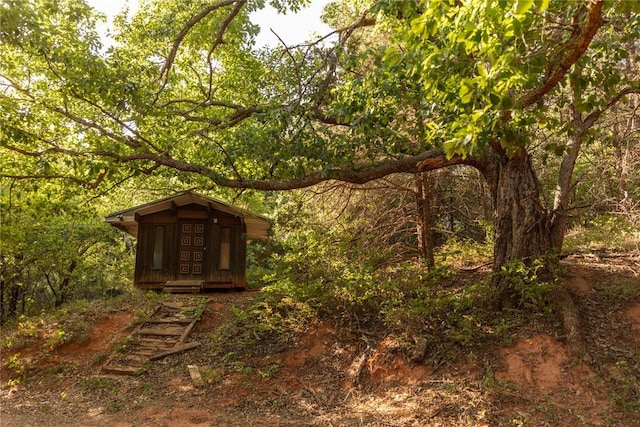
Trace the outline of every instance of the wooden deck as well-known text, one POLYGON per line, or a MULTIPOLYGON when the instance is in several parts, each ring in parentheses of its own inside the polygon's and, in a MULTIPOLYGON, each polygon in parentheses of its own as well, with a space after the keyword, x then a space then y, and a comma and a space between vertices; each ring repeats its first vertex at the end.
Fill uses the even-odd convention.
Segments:
POLYGON ((185 343, 186 339, 198 320, 200 312, 197 306, 186 306, 181 303, 161 303, 149 317, 132 332, 122 345, 117 348, 102 368, 103 373, 123 375, 138 375, 144 372, 152 361, 177 353, 197 347, 199 343, 193 342, 185 343))

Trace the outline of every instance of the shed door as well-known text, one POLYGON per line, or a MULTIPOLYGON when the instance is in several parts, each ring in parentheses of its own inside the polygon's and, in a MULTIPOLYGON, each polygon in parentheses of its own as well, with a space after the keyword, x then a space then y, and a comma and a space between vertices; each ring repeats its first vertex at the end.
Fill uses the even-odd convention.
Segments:
POLYGON ((179 240, 180 246, 178 262, 178 269, 181 279, 188 279, 186 278, 198 279, 202 278, 205 273, 206 247, 205 248, 206 223, 203 221, 183 221, 180 224, 179 234, 180 232, 179 240))

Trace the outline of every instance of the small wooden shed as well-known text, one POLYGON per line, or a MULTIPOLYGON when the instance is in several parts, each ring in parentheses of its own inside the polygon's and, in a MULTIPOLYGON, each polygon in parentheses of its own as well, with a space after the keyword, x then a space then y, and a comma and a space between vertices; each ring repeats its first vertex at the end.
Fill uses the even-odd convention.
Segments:
POLYGON ((105 218, 106 222, 136 237, 137 243, 134 285, 140 289, 162 290, 176 292, 200 292, 215 288, 244 288, 246 284, 246 256, 248 239, 267 239, 270 226, 268 218, 244 210, 215 199, 189 191, 184 191, 159 200, 110 214, 105 218))

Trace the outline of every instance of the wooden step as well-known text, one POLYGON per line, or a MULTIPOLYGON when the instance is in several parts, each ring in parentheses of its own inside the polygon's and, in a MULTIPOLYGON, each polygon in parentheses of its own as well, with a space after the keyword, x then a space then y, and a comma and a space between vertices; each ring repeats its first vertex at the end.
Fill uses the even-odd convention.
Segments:
POLYGON ((193 289, 189 289, 181 288, 177 289, 171 288, 166 288, 162 290, 164 291, 163 292, 170 294, 197 294, 201 291, 200 290, 195 288, 193 289))
POLYGON ((137 345, 139 346, 132 346, 131 352, 135 354, 140 354, 144 355, 153 354, 157 353, 159 351, 172 348, 176 346, 174 345, 152 346, 143 346, 137 345))
POLYGON ((133 376, 141 374, 142 368, 122 365, 107 365, 102 368, 103 372, 108 374, 129 375, 133 376))
POLYGON ((163 288, 163 292, 172 293, 200 293, 203 287, 203 282, 199 280, 177 280, 173 281, 166 281, 163 288))
POLYGON ((177 339, 170 337, 160 337, 156 338, 144 337, 140 337, 134 342, 140 345, 152 347, 165 346, 174 346, 178 341, 177 339))
POLYGON ((136 352, 131 352, 122 358, 118 360, 118 361, 124 365, 140 365, 145 363, 148 359, 149 358, 142 355, 141 355, 136 352))
POLYGON ((186 325, 190 324, 192 319, 191 319, 187 317, 166 317, 163 319, 156 319, 148 320, 144 323, 158 324, 169 323, 182 323, 186 325))
POLYGON ((142 329, 137 332, 138 335, 157 336, 176 336, 180 337, 184 332, 184 328, 171 328, 167 327, 165 328, 146 328, 142 329))
POLYGON ((181 310, 184 308, 184 304, 180 302, 165 302, 161 303, 163 307, 177 310, 181 310))
POLYGON ((127 345, 127 350, 125 354, 115 354, 107 361, 102 370, 105 374, 128 375, 138 375, 144 372, 149 362, 167 356, 189 350, 198 346, 198 343, 184 343, 198 320, 195 307, 186 306, 182 303, 161 303, 146 320, 137 326, 135 330, 130 333, 130 341, 127 345), (186 313, 193 313, 190 317, 186 313))

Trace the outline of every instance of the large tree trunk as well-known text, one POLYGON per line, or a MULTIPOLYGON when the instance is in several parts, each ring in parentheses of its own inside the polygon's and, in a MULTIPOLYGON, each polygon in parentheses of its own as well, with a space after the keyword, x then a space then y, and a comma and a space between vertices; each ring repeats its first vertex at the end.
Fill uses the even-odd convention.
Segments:
MULTIPOLYGON (((492 198, 493 216, 495 230, 494 243, 494 272, 499 273, 502 267, 516 260, 521 260, 526 263, 530 263, 537 258, 551 253, 553 249, 548 215, 540 201, 540 185, 531 163, 531 158, 524 149, 509 158, 500 148, 492 151, 483 172, 488 182, 492 198)), ((496 275, 498 284, 505 290, 509 286, 496 275)))

